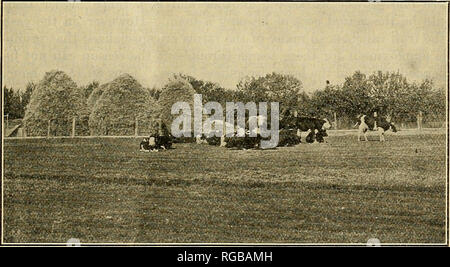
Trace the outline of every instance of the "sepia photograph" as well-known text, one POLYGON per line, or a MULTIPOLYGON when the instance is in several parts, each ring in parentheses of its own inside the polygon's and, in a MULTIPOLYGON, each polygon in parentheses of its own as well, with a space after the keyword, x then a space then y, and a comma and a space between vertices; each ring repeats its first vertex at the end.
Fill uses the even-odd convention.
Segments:
MULTIPOLYGON (((7 246, 91 246, 95 245, 138 246, 261 246, 448 246, 448 2, 442 2, 266 2, 2 2, 2 118, 1 244, 7 246)), ((239 252, 197 255, 184 251, 176 256, 177 262, 272 261, 272 254, 239 252)))

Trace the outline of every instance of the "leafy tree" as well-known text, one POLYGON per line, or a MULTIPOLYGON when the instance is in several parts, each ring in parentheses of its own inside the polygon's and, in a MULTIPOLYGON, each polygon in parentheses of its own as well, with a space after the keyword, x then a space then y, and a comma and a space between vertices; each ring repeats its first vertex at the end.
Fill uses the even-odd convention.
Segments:
POLYGON ((444 121, 446 118, 447 107, 446 98, 447 100, 446 90, 443 88, 439 88, 437 89, 433 89, 431 92, 429 97, 425 103, 424 102, 426 113, 427 115, 429 120, 440 121, 444 121))
POLYGON ((188 81, 197 94, 201 94, 202 96, 203 103, 215 101, 225 106, 225 103, 228 102, 233 101, 233 95, 234 97, 233 91, 225 89, 218 84, 213 82, 200 80, 188 75, 183 74, 179 74, 174 77, 179 77, 188 81))
POLYGON ((433 105, 434 102, 439 103, 445 102, 445 97, 441 97, 436 99, 434 97, 435 90, 433 88, 433 82, 427 79, 418 84, 416 83, 408 83, 407 79, 399 73, 383 73, 379 71, 375 74, 371 75, 369 79, 372 84, 372 89, 371 94, 374 104, 383 114, 390 115, 392 119, 405 122, 410 121, 415 121, 419 111, 422 111, 424 116, 435 117, 436 111, 441 114, 440 108, 433 105))
POLYGON ((414 87, 408 83, 405 77, 399 73, 388 73, 390 72, 383 73, 379 70, 377 73, 373 74, 369 77, 369 82, 371 85, 370 95, 372 99, 374 107, 382 114, 391 116, 394 120, 408 120, 408 118, 416 118, 413 113, 417 113, 417 111, 412 111, 411 103, 409 103, 414 87))
POLYGON ((411 93, 408 99, 408 103, 411 107, 410 114, 416 115, 418 111, 422 111, 425 120, 444 120, 446 116, 446 97, 445 90, 442 88, 437 89, 433 88, 433 83, 430 79, 426 79, 419 84, 413 84, 412 86, 411 93))
POLYGON ((340 113, 352 118, 356 117, 361 114, 369 114, 373 112, 374 108, 373 104, 371 100, 370 93, 371 86, 367 79, 365 74, 361 73, 360 71, 356 71, 352 76, 346 78, 341 88, 339 98, 338 97, 339 102, 338 105, 340 113))
POLYGON ((37 85, 33 82, 29 82, 26 87, 25 92, 23 92, 22 96, 21 105, 23 109, 23 113, 22 117, 25 113, 25 111, 26 107, 30 101, 33 90, 35 90, 35 89, 37 85))
MULTIPOLYGON (((284 120, 284 116, 290 116, 292 110, 298 109, 299 103, 305 99, 305 94, 303 94, 303 87, 301 81, 290 75, 285 75, 276 73, 273 73, 257 78, 253 77, 247 77, 241 80, 237 85, 237 92, 236 96, 239 96, 240 100, 244 102, 278 102, 280 110, 280 120, 284 120)), ((268 112, 270 112, 270 106, 268 106, 268 112)))
POLYGON ((3 89, 4 99, 4 113, 6 116, 7 114, 9 119, 23 118, 23 110, 21 104, 21 97, 20 92, 15 90, 12 88, 7 88, 6 85, 3 89))
POLYGON ((344 102, 343 97, 342 91, 340 87, 335 85, 328 85, 322 90, 316 90, 312 95, 310 99, 309 105, 309 109, 307 109, 307 114, 302 114, 304 115, 316 117, 328 117, 332 116, 335 111, 338 116, 347 116, 346 112, 342 107, 344 102))

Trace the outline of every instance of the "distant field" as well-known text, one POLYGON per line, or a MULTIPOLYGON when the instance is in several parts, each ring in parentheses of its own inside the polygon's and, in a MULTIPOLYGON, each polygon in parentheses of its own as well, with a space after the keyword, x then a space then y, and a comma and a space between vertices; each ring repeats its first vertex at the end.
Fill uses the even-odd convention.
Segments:
MULTIPOLYGON (((389 135, 385 143, 374 141, 357 143, 354 135, 330 136, 325 144, 301 144, 295 147, 263 151, 259 150, 241 151, 196 144, 175 144, 175 149, 156 153, 143 153, 138 151, 139 139, 128 138, 50 139, 4 140, 4 242, 65 242, 70 238, 79 238, 81 242, 170 243, 318 243, 366 243, 369 238, 377 238, 383 243, 445 243, 446 151, 446 134, 389 135)), ((370 136, 370 140, 376 140, 377 136, 370 136)))

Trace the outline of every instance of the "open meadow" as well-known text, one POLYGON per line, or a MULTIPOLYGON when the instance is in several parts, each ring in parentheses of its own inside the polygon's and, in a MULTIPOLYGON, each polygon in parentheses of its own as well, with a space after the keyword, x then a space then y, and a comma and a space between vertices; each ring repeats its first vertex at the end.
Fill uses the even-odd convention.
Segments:
POLYGON ((370 136, 370 142, 356 142, 356 135, 330 135, 323 144, 304 144, 271 150, 233 150, 201 144, 174 144, 174 149, 152 153, 138 152, 139 138, 4 139, 4 210, 3 241, 7 243, 36 243, 47 242, 64 243, 71 238, 77 238, 83 243, 113 242, 128 243, 365 243, 371 238, 377 238, 383 243, 444 243, 446 222, 446 134, 388 135, 385 143, 378 142, 376 136, 370 136))

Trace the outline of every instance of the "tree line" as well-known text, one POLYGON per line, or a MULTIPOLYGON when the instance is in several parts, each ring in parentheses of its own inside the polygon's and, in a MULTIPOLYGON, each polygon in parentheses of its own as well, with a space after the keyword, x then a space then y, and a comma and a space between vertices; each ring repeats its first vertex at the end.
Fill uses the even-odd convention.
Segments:
POLYGON ((36 86, 36 84, 32 82, 29 82, 26 87, 24 91, 20 90, 16 90, 12 88, 7 88, 5 85, 3 89, 4 103, 4 114, 9 116, 9 118, 14 119, 22 118, 25 114, 25 110, 30 100, 32 91, 36 86))
POLYGON ((300 80, 292 75, 273 73, 258 77, 247 77, 239 81, 235 89, 228 89, 215 82, 201 80, 187 74, 176 74, 171 77, 166 85, 161 88, 145 88, 129 75, 123 75, 108 83, 100 84, 97 80, 83 86, 77 86, 68 75, 61 71, 53 71, 47 73, 39 83, 29 82, 24 91, 4 87, 4 115, 8 114, 10 119, 23 118, 34 127, 34 135, 41 135, 48 130, 47 121, 52 121, 52 130, 54 134, 66 135, 69 127, 70 117, 77 117, 77 126, 84 135, 93 134, 130 134, 138 120, 142 120, 141 125, 146 125, 157 119, 170 120, 170 106, 177 101, 192 100, 193 93, 202 94, 204 102, 215 101, 221 103, 224 107, 226 101, 241 102, 280 102, 280 114, 290 114, 294 111, 301 116, 326 117, 332 121, 335 115, 340 121, 342 126, 348 127, 358 115, 376 112, 384 116, 389 116, 395 123, 415 121, 419 110, 423 115, 425 121, 444 121, 446 117, 446 93, 444 88, 436 88, 431 80, 427 79, 420 82, 411 82, 398 72, 377 72, 367 75, 358 71, 347 77, 342 84, 324 83, 324 88, 318 88, 311 93, 306 93, 300 80))
POLYGON ((398 123, 415 121, 419 111, 423 114, 424 121, 444 121, 446 117, 446 91, 442 88, 438 88, 434 87, 432 80, 426 79, 420 82, 410 82, 401 74, 397 72, 384 72, 379 71, 370 75, 365 74, 358 71, 346 78, 342 85, 335 85, 328 83, 323 89, 315 91, 311 96, 307 97, 304 106, 306 112, 315 115, 330 115, 335 112, 337 117, 346 120, 350 120, 361 114, 369 114, 376 112, 384 116, 389 116, 391 120, 398 123))

